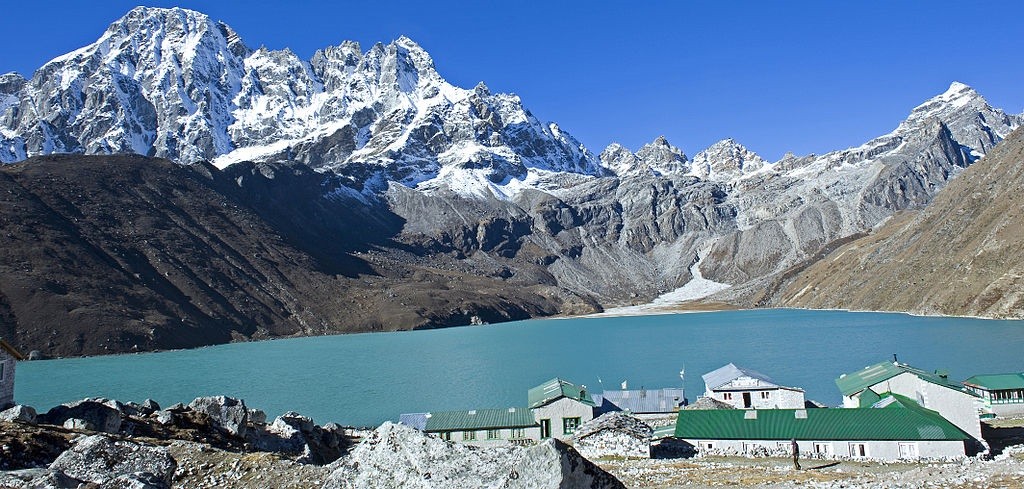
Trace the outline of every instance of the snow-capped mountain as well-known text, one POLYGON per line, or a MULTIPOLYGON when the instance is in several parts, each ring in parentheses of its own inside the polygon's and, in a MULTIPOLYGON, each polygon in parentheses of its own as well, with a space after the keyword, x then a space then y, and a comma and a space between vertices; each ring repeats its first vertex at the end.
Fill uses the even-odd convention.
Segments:
POLYGON ((605 172, 577 140, 554 125, 539 122, 513 94, 492 94, 482 83, 470 91, 452 86, 439 76, 428 53, 405 36, 387 45, 377 44, 364 53, 356 42, 346 42, 317 52, 311 60, 302 60, 290 51, 250 50, 230 27, 193 10, 137 7, 111 25, 95 43, 50 61, 22 86, 17 75, 6 75, 0 82, 1 144, 0 161, 10 162, 34 155, 53 153, 134 153, 168 158, 183 163, 211 159, 221 166, 244 160, 297 160, 319 168, 341 169, 354 164, 362 175, 374 175, 412 186, 439 178, 434 188, 481 182, 499 186, 550 172, 571 172, 597 176, 605 172), (464 170, 457 178, 450 175, 452 167, 464 170))
MULTIPOLYGON (((425 51, 408 37, 364 50, 354 41, 323 49, 305 61, 289 50, 249 49, 228 26, 191 10, 139 7, 111 25, 95 43, 46 63, 28 80, 16 74, 0 75, 0 163, 48 153, 133 153, 164 157, 185 164, 206 159, 225 171, 218 182, 260 204, 262 212, 277 216, 273 205, 298 194, 334 202, 355 195, 344 207, 360 206, 386 223, 387 242, 405 246, 393 258, 532 286, 540 284, 584 302, 605 305, 646 299, 700 277, 733 286, 717 296, 745 304, 756 301, 788 270, 822 254, 837 242, 868 231, 900 209, 924 206, 949 181, 1024 122, 1024 117, 993 108, 974 90, 960 83, 917 107, 892 132, 850 149, 769 162, 729 138, 689 157, 662 136, 634 152, 612 143, 597 157, 556 124, 539 122, 515 95, 493 93, 482 83, 469 90, 446 83, 425 51), (285 178, 300 166, 303 179, 285 178)), ((287 224, 299 228, 348 219, 318 201, 307 202, 310 215, 288 214, 287 224)), ((337 229, 299 232, 319 254, 337 229)))
POLYGON ((622 177, 626 176, 649 175, 657 176, 685 174, 689 169, 687 156, 678 148, 670 144, 664 136, 660 136, 652 142, 644 145, 634 154, 618 143, 611 143, 599 156, 602 165, 616 175, 622 177))

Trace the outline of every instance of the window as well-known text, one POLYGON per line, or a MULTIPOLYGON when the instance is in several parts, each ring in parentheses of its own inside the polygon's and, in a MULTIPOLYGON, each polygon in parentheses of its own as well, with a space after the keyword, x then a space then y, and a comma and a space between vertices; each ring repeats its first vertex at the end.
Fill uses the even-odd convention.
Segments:
POLYGON ((476 432, 474 431, 465 431, 464 430, 462 439, 465 441, 471 441, 476 440, 476 432))
POLYGON ((761 399, 769 399, 770 397, 770 393, 766 391, 762 391, 760 394, 761 399))
POLYGON ((732 400, 732 393, 724 393, 723 395, 723 399, 726 400, 732 400))
POLYGON ((710 441, 706 441, 708 442, 700 442, 699 446, 703 449, 712 450, 714 447, 714 443, 710 441))
POLYGON ((574 433, 576 429, 581 423, 581 418, 577 417, 572 418, 563 418, 563 434, 570 435, 574 433))
POLYGON ((831 443, 821 442, 817 442, 813 444, 813 449, 815 454, 826 456, 832 456, 832 447, 831 443))
POLYGON ((513 428, 511 432, 511 438, 514 439, 520 439, 525 438, 525 430, 522 428, 513 428))
POLYGON ((451 439, 451 432, 447 431, 439 433, 439 436, 444 440, 450 441, 451 439))
POLYGON ((902 459, 912 459, 918 457, 918 447, 916 443, 899 443, 899 457, 902 459))
POLYGON ((849 443, 850 452, 850 456, 854 458, 864 457, 868 456, 867 455, 866 443, 849 443))
POLYGON ((487 439, 492 440, 496 440, 501 438, 500 433, 500 429, 491 429, 487 430, 487 439))

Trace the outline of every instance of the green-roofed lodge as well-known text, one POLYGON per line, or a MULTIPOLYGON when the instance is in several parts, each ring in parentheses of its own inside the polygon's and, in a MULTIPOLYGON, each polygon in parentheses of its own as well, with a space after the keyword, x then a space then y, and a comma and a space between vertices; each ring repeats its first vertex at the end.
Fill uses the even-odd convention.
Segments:
POLYGON ((886 393, 869 408, 725 410, 684 410, 679 412, 674 435, 701 451, 743 454, 765 452, 787 457, 791 452, 791 440, 796 440, 802 454, 828 458, 836 457, 867 458, 887 460, 950 457, 963 457, 966 453, 965 443, 973 438, 936 412, 922 407, 915 401, 904 396, 886 393))
POLYGON ((1017 416, 1024 415, 1024 373, 1005 373, 997 374, 976 375, 962 382, 966 387, 980 396, 983 400, 985 411, 1000 416, 1017 416))
POLYGON ((528 407, 519 407, 496 409, 482 409, 402 414, 399 422, 429 433, 435 433, 448 440, 474 445, 528 444, 547 438, 569 439, 580 425, 594 418, 595 403, 586 388, 558 378, 554 378, 527 391, 528 407))
POLYGON ((982 436, 979 415, 983 407, 981 397, 960 383, 949 379, 946 373, 939 371, 930 372, 894 360, 877 363, 860 370, 841 375, 835 382, 843 396, 843 407, 848 408, 856 408, 873 404, 885 393, 894 393, 915 401, 925 408, 938 412, 947 420, 972 437, 973 441, 968 452, 972 454, 985 448, 982 436))

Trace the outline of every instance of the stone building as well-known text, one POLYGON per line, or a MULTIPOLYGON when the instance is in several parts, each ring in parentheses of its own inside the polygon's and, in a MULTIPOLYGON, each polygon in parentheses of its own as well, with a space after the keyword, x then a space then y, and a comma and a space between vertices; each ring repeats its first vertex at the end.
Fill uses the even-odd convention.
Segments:
POLYGON ((1007 373, 1003 374, 976 375, 962 382, 970 390, 981 397, 983 404, 983 412, 1002 417, 1024 416, 1024 373, 1007 373))
POLYGON ((650 458, 653 429, 648 425, 639 419, 622 412, 608 412, 580 426, 574 436, 574 448, 585 457, 592 460, 603 457, 630 458, 650 458))
POLYGON ((20 352, 2 338, 0 338, 0 409, 5 409, 10 406, 14 405, 14 395, 16 362, 25 358, 20 352))
POLYGON ((979 413, 982 407, 982 398, 960 383, 949 380, 948 375, 942 372, 928 372, 897 361, 885 361, 839 377, 836 383, 843 396, 843 407, 853 408, 869 406, 879 401, 884 394, 889 393, 897 394, 914 400, 923 407, 937 412, 943 417, 973 438, 974 443, 971 452, 984 448, 979 413))
POLYGON ((802 458, 863 458, 885 460, 960 457, 965 456, 965 443, 971 437, 936 412, 922 407, 915 401, 903 396, 887 394, 870 408, 811 409, 715 410, 684 410, 679 412, 674 437, 683 440, 700 453, 709 454, 776 456, 790 456, 792 439, 797 441, 802 458))
POLYGON ((738 409, 799 409, 805 407, 804 391, 798 388, 781 386, 775 383, 770 377, 752 370, 742 368, 730 363, 702 376, 705 384, 705 397, 729 404, 738 409))

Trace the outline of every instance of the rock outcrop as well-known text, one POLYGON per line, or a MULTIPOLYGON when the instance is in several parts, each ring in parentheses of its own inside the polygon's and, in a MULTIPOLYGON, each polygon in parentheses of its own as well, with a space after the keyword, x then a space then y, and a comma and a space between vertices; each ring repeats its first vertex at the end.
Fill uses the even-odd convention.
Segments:
POLYGON ((53 462, 50 466, 50 470, 59 472, 73 479, 100 484, 106 487, 170 487, 177 464, 165 448, 142 445, 134 442, 115 440, 103 435, 93 435, 82 438, 53 462))
POLYGON ((573 435, 574 447, 580 454, 589 459, 596 459, 604 457, 625 457, 650 458, 653 429, 648 424, 633 416, 620 412, 610 412, 602 415, 581 425, 573 435))
POLYGON ((408 427, 386 422, 354 448, 349 456, 332 465, 334 471, 324 486, 325 489, 382 488, 582 488, 624 488, 622 484, 612 476, 587 460, 569 446, 557 440, 549 440, 532 447, 477 448, 448 442, 408 427))

